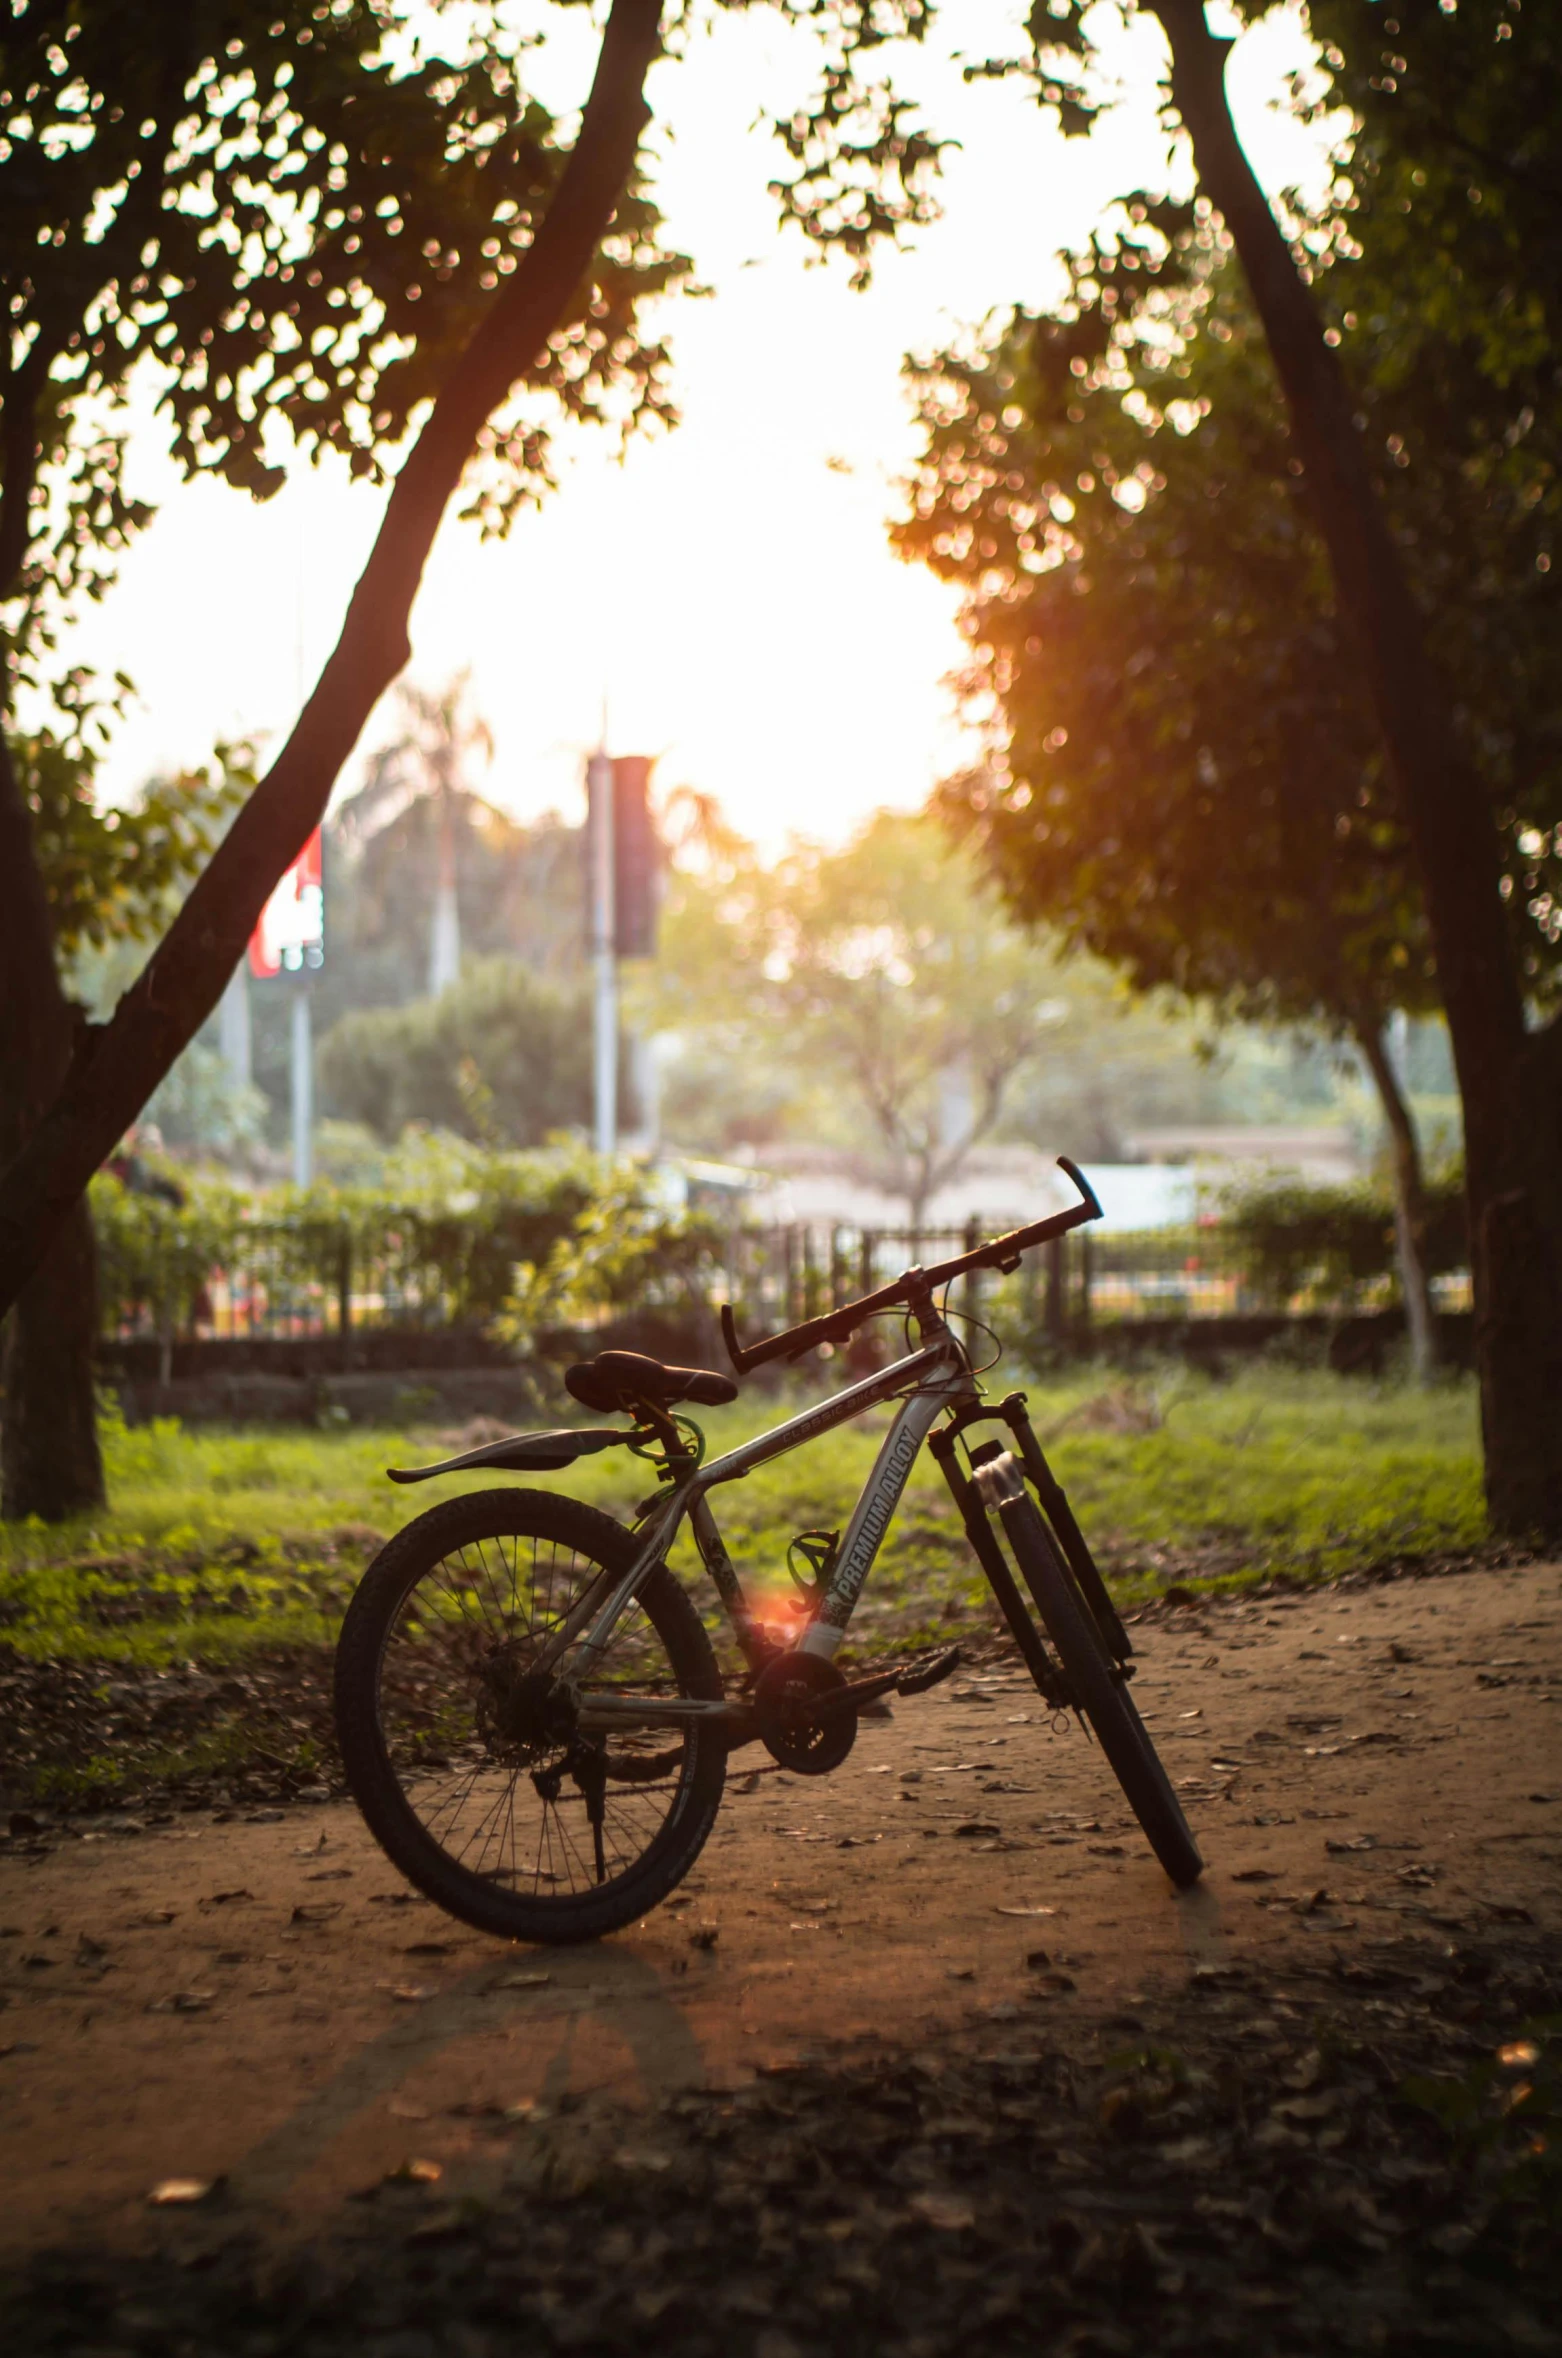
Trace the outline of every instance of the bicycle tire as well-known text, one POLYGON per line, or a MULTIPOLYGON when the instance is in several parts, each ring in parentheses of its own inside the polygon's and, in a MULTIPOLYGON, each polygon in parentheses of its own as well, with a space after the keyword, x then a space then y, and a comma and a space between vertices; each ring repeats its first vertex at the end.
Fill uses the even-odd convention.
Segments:
POLYGON ((1035 1501, 1029 1495, 1000 1501, 999 1511, 1017 1561, 1081 1709, 1089 1721, 1121 1787, 1162 1866, 1179 1889, 1191 1888, 1203 1872, 1203 1860, 1152 1740, 1108 1654, 1096 1624, 1059 1559, 1035 1501))
MULTIPOLYGON (((459 1557, 469 1578, 467 1551, 475 1549, 492 1593, 485 1543, 533 1541, 531 1597, 536 1600, 537 1547, 567 1550, 584 1564, 574 1589, 598 1567, 627 1571, 639 1544, 625 1528, 594 1508, 549 1492, 506 1490, 472 1494, 437 1505, 398 1533, 371 1563, 350 1603, 338 1641, 335 1671, 336 1724, 348 1783, 371 1834, 408 1880, 449 1914, 499 1938, 568 1945, 622 1929, 664 1899, 687 1873, 711 1832, 724 1787, 728 1749, 722 1732, 693 1723, 673 1739, 679 1757, 662 1820, 623 1871, 604 1878, 602 1851, 594 1860, 598 1879, 583 1891, 542 1890, 541 1882, 559 1883, 549 1827, 549 1869, 543 1870, 540 1841, 531 1892, 507 1888, 498 1876, 463 1863, 426 1822, 408 1789, 408 1759, 397 1760, 397 1723, 388 1731, 387 1661, 401 1616, 424 1583, 459 1557)), ((472 1726, 457 1733, 469 1791, 480 1776, 509 1780, 511 1857, 516 1860, 515 1808, 525 1775, 543 1815, 562 1798, 562 1780, 550 1800, 525 1767, 504 1762, 474 1700, 472 1667, 486 1640, 447 1610, 428 1625, 426 1652, 413 1666, 445 1673, 448 1692, 431 1703, 414 1675, 398 1681, 436 1732, 461 1711, 465 1679, 472 1726)), ((662 1565, 647 1578, 635 1602, 664 1654, 670 1680, 681 1694, 720 1701, 724 1690, 710 1640, 687 1593, 662 1565)), ((499 1598, 498 1621, 515 1640, 518 1545, 511 1558, 511 1613, 499 1598)), ((479 1622, 494 1618, 473 1585, 461 1611, 479 1622)), ((629 1776, 642 1803, 662 1787, 629 1776)))

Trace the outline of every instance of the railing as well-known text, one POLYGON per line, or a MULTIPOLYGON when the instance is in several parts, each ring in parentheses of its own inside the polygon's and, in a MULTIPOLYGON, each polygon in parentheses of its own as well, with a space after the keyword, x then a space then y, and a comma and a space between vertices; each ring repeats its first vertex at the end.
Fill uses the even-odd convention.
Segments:
MULTIPOLYGON (((518 1249, 493 1232, 448 1216, 400 1213, 380 1223, 247 1221, 215 1242, 184 1235, 174 1222, 130 1256, 106 1242, 100 1260, 104 1335, 118 1341, 341 1337, 373 1329, 424 1330, 488 1324, 504 1301, 518 1249)), ((1005 1333, 1066 1343, 1096 1326, 1263 1315, 1346 1314, 1386 1307, 1396 1296, 1388 1274, 1347 1286, 1302 1282, 1283 1299, 1255 1284, 1236 1236, 1210 1227, 1134 1233, 1077 1233, 1028 1258, 1013 1278, 972 1275, 955 1291, 954 1308, 979 1316, 999 1298, 1005 1333)), ((963 1253, 1012 1222, 999 1218, 917 1230, 803 1223, 771 1229, 735 1226, 714 1246, 691 1295, 687 1278, 664 1290, 652 1273, 642 1299, 603 1307, 599 1324, 637 1315, 698 1315, 727 1299, 737 1305, 745 1331, 768 1332, 820 1315, 888 1281, 906 1266, 963 1253)), ((1433 1281, 1439 1309, 1468 1307, 1469 1277, 1456 1271, 1433 1281)))
MULTIPOLYGON (((1350 1314, 1388 1307, 1398 1298, 1391 1272, 1352 1285, 1332 1281, 1320 1270, 1282 1295, 1255 1279, 1241 1238, 1213 1225, 1194 1229, 1104 1233, 1083 1229, 1027 1257, 1012 1279, 974 1273, 956 1290, 955 1307, 977 1315, 998 1296, 1007 1320, 1064 1340, 1096 1325, 1275 1315, 1350 1314)), ((884 1282, 914 1261, 930 1262, 969 1250, 1012 1221, 979 1218, 959 1228, 871 1229, 798 1225, 776 1231, 736 1231, 727 1246, 727 1297, 743 1305, 754 1328, 776 1328, 819 1315, 884 1282)), ((1457 1271, 1433 1279, 1433 1299, 1440 1310, 1469 1308, 1469 1273, 1457 1271)))
POLYGON ((128 1256, 109 1241, 99 1248, 104 1333, 120 1341, 139 1338, 296 1339, 385 1327, 423 1329, 484 1322, 501 1308, 517 1253, 487 1229, 464 1226, 459 1217, 405 1214, 368 1229, 343 1221, 275 1223, 245 1222, 202 1251, 198 1240, 181 1235, 175 1225, 128 1256))

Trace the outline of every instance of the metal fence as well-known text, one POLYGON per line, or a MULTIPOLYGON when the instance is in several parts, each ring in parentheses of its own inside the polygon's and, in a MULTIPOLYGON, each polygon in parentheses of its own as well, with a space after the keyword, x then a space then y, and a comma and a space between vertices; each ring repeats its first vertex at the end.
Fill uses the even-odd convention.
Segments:
POLYGON ((388 1327, 417 1330, 483 1322, 495 1314, 508 1291, 513 1261, 486 1231, 464 1231, 459 1219, 408 1215, 365 1229, 345 1221, 245 1223, 207 1249, 171 1228, 130 1255, 109 1241, 99 1246, 103 1331, 115 1339, 299 1339, 388 1327))
MULTIPOLYGON (((490 1229, 450 1216, 398 1213, 374 1222, 246 1222, 214 1244, 170 1226, 130 1256, 105 1243, 101 1269, 105 1336, 118 1341, 342 1338, 373 1329, 426 1330, 486 1326, 504 1302, 517 1252, 490 1229)), ((953 1306, 977 1316, 995 1308, 1010 1338, 1049 1336, 1060 1344, 1097 1326, 1280 1314, 1353 1313, 1386 1307, 1396 1294, 1389 1274, 1347 1287, 1304 1278, 1283 1300, 1253 1282, 1239 1238, 1217 1227, 1132 1233, 1076 1232, 1029 1256, 1013 1278, 977 1272, 959 1282, 953 1306)), ((912 1263, 930 1264, 968 1251, 1011 1222, 978 1218, 956 1228, 867 1228, 802 1223, 769 1229, 735 1226, 716 1244, 694 1280, 662 1287, 651 1272, 643 1300, 603 1305, 599 1324, 635 1315, 690 1316, 714 1331, 714 1306, 732 1301, 744 1332, 765 1333, 817 1316, 884 1284, 912 1263)), ((1469 1277, 1458 1271, 1433 1282, 1439 1309, 1468 1307, 1469 1277)))

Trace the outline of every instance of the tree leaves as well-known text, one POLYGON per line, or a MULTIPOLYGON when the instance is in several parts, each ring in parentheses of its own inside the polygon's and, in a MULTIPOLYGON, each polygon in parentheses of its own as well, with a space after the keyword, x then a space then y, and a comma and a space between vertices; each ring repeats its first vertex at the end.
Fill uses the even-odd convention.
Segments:
POLYGON ((254 781, 252 748, 242 745, 220 747, 210 767, 151 781, 134 803, 102 810, 93 794, 101 738, 95 726, 100 710, 81 674, 72 672, 61 685, 59 699, 74 726, 68 732, 47 727, 11 738, 10 754, 31 817, 35 850, 47 894, 57 955, 67 961, 82 950, 151 934, 167 919, 179 890, 196 874, 254 781))

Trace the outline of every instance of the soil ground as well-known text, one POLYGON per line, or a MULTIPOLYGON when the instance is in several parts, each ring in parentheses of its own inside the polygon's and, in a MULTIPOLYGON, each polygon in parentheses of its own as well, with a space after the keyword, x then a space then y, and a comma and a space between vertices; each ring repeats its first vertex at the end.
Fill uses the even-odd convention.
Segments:
POLYGON ((454 1924, 403 1886, 342 1803, 39 1824, 0 1844, 0 2249, 9 2255, 12 2347, 72 2351, 343 2348, 342 2334, 391 2358, 510 2349, 515 2314, 532 2320, 521 2346, 729 2349, 776 2358, 819 2347, 952 2350, 981 2315, 989 2347, 1038 2348, 1562 2348, 1549 2313, 1556 2234, 1536 2246, 1450 2158, 1380 2127, 1408 2072, 1468 2072, 1529 2015, 1562 2005, 1562 1566, 1543 1564, 1178 1607, 1140 1620, 1138 1698, 1208 1857, 1204 1884, 1174 1896, 1095 1750, 1073 1726, 1054 1729, 1013 1658, 999 1655, 864 1729, 846 1766, 818 1782, 734 1765, 716 1836, 677 1898, 612 1943, 563 1953, 505 1948, 454 1924), (1277 2173, 1308 2188, 1295 2267, 1252 2210, 1277 2173), (1181 2187, 1227 2273, 1208 2287, 1156 2213, 1181 2187), (1313 2212, 1338 2177, 1341 2251, 1317 2276, 1313 2212), (212 2190, 187 2208, 148 2202, 169 2178, 212 2190), (1459 2275, 1484 2235, 1500 2265, 1459 2275), (1402 2256, 1423 2230, 1435 2244, 1409 2274, 1402 2256), (881 2119, 856 2170, 838 2162, 881 2119), (1001 2219, 1003 2268, 981 2239, 1001 2219))

